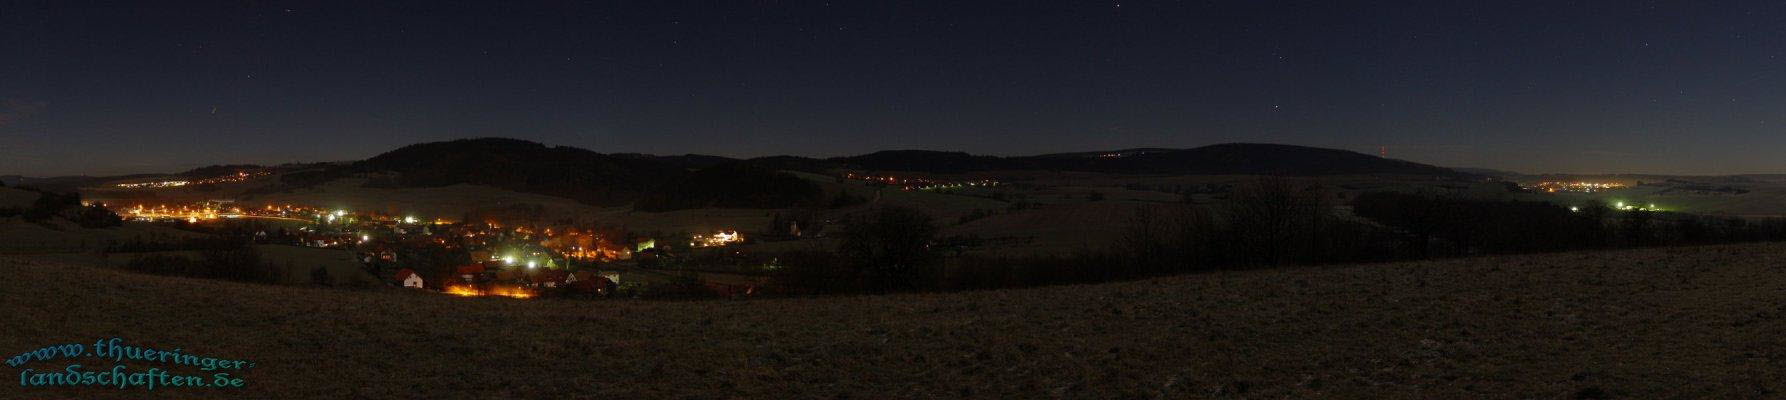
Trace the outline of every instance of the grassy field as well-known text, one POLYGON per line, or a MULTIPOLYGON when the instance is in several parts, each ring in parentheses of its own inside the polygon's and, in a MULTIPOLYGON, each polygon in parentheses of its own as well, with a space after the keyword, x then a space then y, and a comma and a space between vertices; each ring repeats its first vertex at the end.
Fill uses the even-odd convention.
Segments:
POLYGON ((1774 183, 1755 183, 1741 186, 1751 192, 1735 195, 1717 195, 1668 192, 1666 187, 1646 186, 1596 193, 1531 193, 1518 195, 1521 199, 1553 202, 1558 204, 1573 205, 1584 204, 1590 200, 1598 200, 1610 205, 1619 202, 1625 202, 1631 205, 1642 206, 1653 204, 1665 210, 1688 213, 1708 215, 1748 217, 1785 217, 1780 204, 1786 204, 1786 185, 1774 183))
POLYGON ((54 219, 39 223, 26 222, 16 218, 0 218, 0 254, 34 254, 96 251, 105 247, 107 243, 128 243, 134 241, 150 242, 173 241, 202 236, 196 233, 144 223, 126 222, 122 226, 103 228, 85 228, 63 219, 54 219))
POLYGON ((284 268, 287 273, 284 282, 292 284, 309 284, 312 280, 310 274, 317 267, 325 268, 337 285, 351 285, 374 286, 382 284, 379 279, 368 274, 351 251, 339 249, 329 249, 282 245, 255 245, 255 249, 265 261, 284 268))
MULTIPOLYGON (((164 398, 483 398, 528 397, 672 398, 1597 398, 1752 398, 1780 396, 1786 382, 1786 243, 1457 259, 1441 261, 1201 274, 1120 283, 945 294, 696 302, 516 300, 495 298, 458 298, 392 289, 360 291, 256 285, 141 275, 68 263, 2 258, 0 351, 10 355, 55 344, 121 337, 127 343, 255 362, 242 389, 137 390, 0 387, 0 397, 164 398)), ((58 369, 73 361, 54 359, 14 368, 58 369)), ((113 362, 79 359, 105 368, 113 362)))
MULTIPOLYGON (((280 283, 298 285, 312 284, 311 272, 318 267, 325 268, 337 285, 370 287, 383 285, 379 278, 369 275, 358 261, 354 260, 354 254, 346 250, 280 245, 255 245, 254 248, 263 261, 282 268, 285 274, 280 283)), ((95 260, 89 263, 121 268, 136 258, 154 254, 176 255, 198 260, 201 256, 198 251, 167 251, 165 252, 117 253, 107 254, 103 260, 97 260, 97 254, 51 254, 30 258, 36 260, 61 260, 77 262, 86 262, 78 260, 95 260)))
POLYGON ((38 193, 21 189, 6 187, 0 187, 0 207, 21 208, 29 207, 42 195, 38 193))
POLYGON ((1160 204, 1134 201, 1097 201, 1075 203, 1042 205, 1032 209, 1000 212, 984 218, 957 224, 952 221, 940 221, 944 227, 940 233, 945 236, 970 235, 987 240, 988 244, 974 250, 975 254, 1021 256, 1051 254, 1071 254, 1084 251, 1108 249, 1119 241, 1138 211, 1143 208, 1159 208, 1160 204))

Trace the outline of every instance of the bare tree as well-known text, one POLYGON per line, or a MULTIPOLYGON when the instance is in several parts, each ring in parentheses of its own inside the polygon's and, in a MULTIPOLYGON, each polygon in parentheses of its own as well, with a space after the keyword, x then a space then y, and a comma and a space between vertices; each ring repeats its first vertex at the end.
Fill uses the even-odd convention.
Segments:
POLYGON ((1330 207, 1324 187, 1314 184, 1303 184, 1281 179, 1265 179, 1238 186, 1226 208, 1225 220, 1230 236, 1230 255, 1236 257, 1235 263, 1274 265, 1307 260, 1313 256, 1312 251, 1319 248, 1320 234, 1330 217, 1330 207))

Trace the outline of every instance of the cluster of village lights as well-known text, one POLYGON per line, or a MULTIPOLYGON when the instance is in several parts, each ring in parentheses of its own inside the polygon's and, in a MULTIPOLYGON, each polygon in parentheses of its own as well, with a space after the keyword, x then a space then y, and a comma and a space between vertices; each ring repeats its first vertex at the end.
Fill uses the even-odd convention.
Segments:
MULTIPOLYGON (((343 219, 347 216, 347 211, 338 209, 330 213, 323 214, 327 222, 334 222, 338 219, 343 219)), ((405 224, 416 224, 421 223, 419 219, 413 216, 405 216, 399 221, 405 224)), ((434 223, 440 223, 438 220, 434 223)))
MULTIPOLYGON (((506 265, 516 265, 519 261, 516 256, 513 255, 501 256, 501 261, 506 265)), ((539 262, 533 259, 529 259, 523 264, 529 269, 535 269, 539 267, 539 262)))
MULTIPOLYGON (((1651 203, 1644 206, 1632 205, 1622 201, 1619 201, 1614 204, 1614 209, 1624 211, 1664 211, 1655 204, 1651 203)), ((1578 212, 1582 211, 1581 206, 1570 206, 1570 212, 1578 212)))
POLYGON ((877 182, 890 185, 895 184, 901 184, 901 190, 909 191, 916 190, 931 190, 957 188, 968 186, 997 186, 1001 184, 997 181, 986 179, 975 181, 941 182, 923 178, 900 178, 893 176, 857 175, 853 173, 847 173, 844 178, 877 182))
POLYGON ((197 180, 173 180, 161 181, 115 184, 116 187, 129 189, 144 188, 156 188, 179 187, 191 185, 201 185, 244 181, 251 177, 268 175, 271 173, 265 172, 257 172, 253 173, 241 172, 235 173, 237 174, 197 180))
POLYGON ((743 242, 744 236, 736 231, 721 231, 710 235, 699 234, 693 235, 690 245, 692 247, 721 247, 729 244, 743 242))
POLYGON ((176 208, 170 208, 164 205, 149 208, 142 205, 138 205, 133 208, 124 210, 123 215, 131 219, 148 221, 168 219, 175 220, 184 220, 190 223, 195 223, 201 220, 209 220, 224 217, 240 217, 240 210, 222 210, 208 205, 196 207, 180 206, 176 208))
POLYGON ((1576 192, 1591 193, 1610 190, 1621 189, 1627 187, 1625 183, 1609 182, 1541 182, 1534 186, 1538 190, 1548 193, 1567 192, 1576 192))

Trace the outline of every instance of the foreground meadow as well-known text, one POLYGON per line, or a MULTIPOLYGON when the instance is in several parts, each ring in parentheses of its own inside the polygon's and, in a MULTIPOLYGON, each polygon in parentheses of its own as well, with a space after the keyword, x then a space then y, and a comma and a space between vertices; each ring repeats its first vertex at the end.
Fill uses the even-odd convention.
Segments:
MULTIPOLYGON (((43 257, 1 257, 0 353, 11 356, 48 345, 120 337, 128 344, 252 361, 244 388, 72 389, 0 385, 0 397, 157 398, 735 398, 922 398, 926 397, 1063 398, 1748 398, 1778 396, 1786 385, 1786 262, 1786 244, 1762 244, 1459 259, 1438 261, 1199 274, 1119 283, 962 293, 700 302, 467 299, 396 290, 354 291, 256 285, 139 275, 43 257)), ((71 362, 54 359, 6 369, 16 375, 26 368, 59 369, 71 362)), ((79 359, 94 366, 111 366, 111 360, 79 359)))

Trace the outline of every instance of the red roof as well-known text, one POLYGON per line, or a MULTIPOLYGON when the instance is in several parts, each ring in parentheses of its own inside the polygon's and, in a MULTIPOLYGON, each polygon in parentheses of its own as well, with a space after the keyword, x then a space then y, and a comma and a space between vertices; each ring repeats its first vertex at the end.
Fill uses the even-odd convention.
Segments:
POLYGON ((411 269, 404 268, 406 269, 401 269, 396 272, 395 279, 398 281, 403 281, 416 273, 411 269))
POLYGON ((591 280, 600 276, 596 272, 586 269, 573 272, 569 275, 576 277, 577 281, 582 281, 591 280))
POLYGON ((573 289, 592 292, 614 286, 614 283, 606 277, 590 271, 579 271, 573 274, 579 277, 577 281, 570 284, 573 289))

